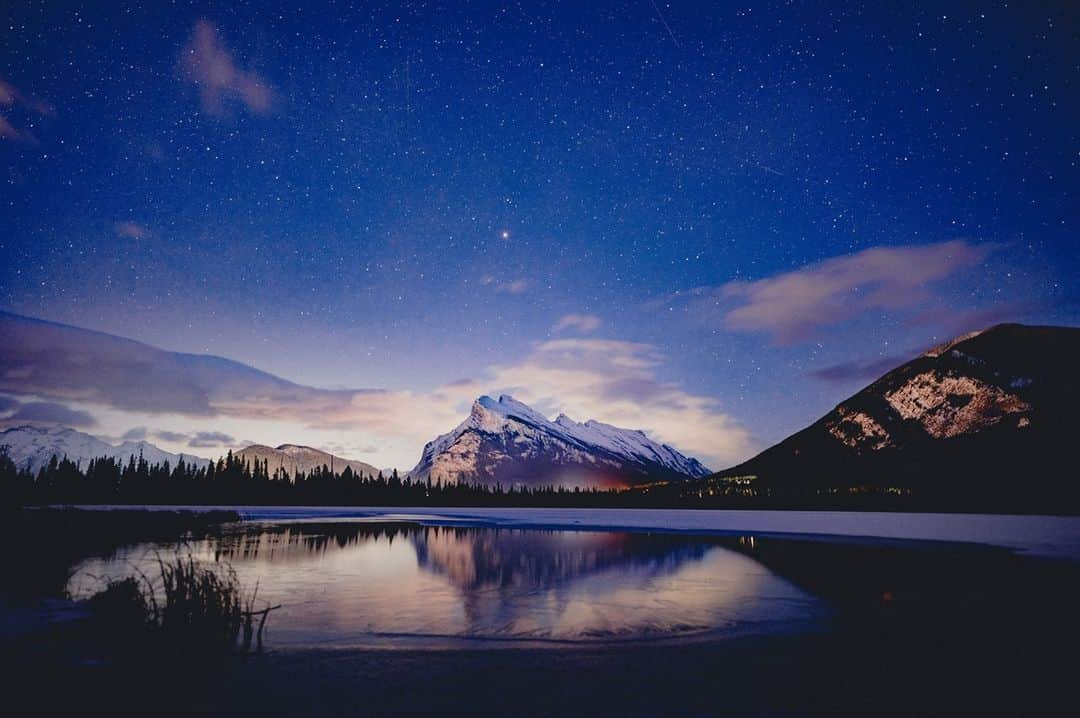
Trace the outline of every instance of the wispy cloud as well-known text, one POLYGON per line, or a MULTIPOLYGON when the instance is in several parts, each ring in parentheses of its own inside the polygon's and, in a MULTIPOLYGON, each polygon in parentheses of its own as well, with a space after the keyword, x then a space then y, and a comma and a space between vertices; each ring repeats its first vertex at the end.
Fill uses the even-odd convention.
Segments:
POLYGON ((192 438, 189 434, 167 430, 162 430, 155 432, 154 436, 163 441, 174 443, 187 443, 192 438))
POLYGON ((148 434, 147 428, 143 426, 134 427, 125 432, 120 438, 124 441, 138 441, 145 440, 148 434))
POLYGON ((226 111, 226 101, 239 101, 250 111, 259 114, 268 112, 273 104, 274 92, 266 81, 253 71, 240 69, 237 65, 232 52, 224 43, 215 25, 206 19, 201 19, 195 25, 191 38, 182 50, 180 63, 185 79, 199 89, 202 111, 214 116, 223 116, 226 111))
POLYGON ((8 420, 15 421, 40 422, 82 428, 92 427, 98 424, 96 420, 89 412, 73 409, 63 404, 52 402, 30 402, 22 404, 8 420))
POLYGON ((1018 321, 1030 312, 1038 312, 1041 308, 1039 304, 1026 302, 1008 302, 978 309, 960 310, 950 307, 932 307, 917 312, 906 319, 908 325, 934 329, 934 333, 929 341, 907 353, 842 362, 810 372, 811 376, 830 383, 868 382, 874 380, 918 355, 928 351, 940 343, 976 330, 982 330, 1005 321, 1018 321))
POLYGON ((531 286, 528 280, 519 278, 496 285, 496 291, 514 294, 519 294, 525 292, 531 286))
POLYGON ((956 240, 943 243, 897 247, 875 247, 850 255, 836 257, 789 272, 753 281, 733 281, 713 288, 697 288, 680 296, 671 297, 668 301, 683 301, 692 315, 730 330, 765 333, 781 344, 806 340, 824 328, 835 325, 872 310, 914 309, 929 298, 934 284, 983 261, 994 248, 956 240))
POLYGON ((812 376, 825 382, 841 384, 855 382, 866 382, 875 380, 910 359, 911 356, 897 355, 869 359, 843 362, 810 372, 812 376))
POLYGON ((659 378, 666 359, 654 345, 607 339, 578 338, 552 340, 538 344, 521 361, 488 367, 479 378, 451 382, 427 393, 390 392, 370 397, 379 410, 368 414, 364 426, 386 433, 405 433, 418 447, 436 435, 449 430, 463 419, 470 403, 480 394, 508 393, 551 415, 561 411, 578 420, 594 419, 623 427, 642 429, 654 437, 717 467, 726 466, 749 457, 755 448, 747 430, 713 398, 691 392, 659 378))
POLYGON ((25 135, 19 130, 14 127, 6 118, 3 114, 0 114, 0 139, 15 140, 13 141, 24 140, 31 140, 33 136, 28 133, 25 135))
POLYGON ((491 275, 486 275, 481 278, 480 283, 485 286, 488 286, 498 293, 521 294, 528 290, 531 285, 528 279, 522 278, 508 279, 504 280, 491 275))
MULTIPOLYGON (((748 433, 715 399, 691 392, 661 378, 666 357, 653 345, 598 338, 563 338, 540 343, 522 360, 483 369, 476 378, 454 381, 426 392, 318 388, 300 385, 220 357, 172 353, 119 337, 0 312, 0 392, 103 407, 130 417, 170 415, 174 427, 182 416, 192 423, 223 416, 223 421, 258 420, 281 422, 304 432, 336 431, 363 432, 366 441, 395 442, 417 458, 424 443, 460 422, 478 394, 508 392, 551 413, 561 410, 580 420, 591 418, 624 427, 644 429, 657 438, 718 467, 747 457, 752 448, 748 433)), ((158 431, 156 437, 174 444, 212 439, 189 433, 158 431)))
POLYGON ((150 236, 150 232, 144 225, 131 221, 121 221, 114 224, 114 231, 117 236, 130 239, 141 240, 150 236))
POLYGON ((236 440, 231 436, 222 432, 209 432, 201 431, 196 433, 188 442, 188 446, 192 448, 205 448, 227 446, 235 445, 236 440))
POLYGON ((665 356, 653 345, 604 339, 559 339, 538 344, 530 355, 520 362, 491 368, 483 384, 492 389, 504 390, 531 404, 563 412, 580 420, 591 418, 624 427, 645 429, 656 438, 694 455, 715 466, 723 466, 747 457, 754 449, 748 432, 713 398, 691 392, 660 378, 665 356))
POLYGON ((354 413, 354 401, 359 404, 372 392, 361 390, 330 390, 303 386, 220 357, 167 352, 145 344, 102 333, 0 312, 0 392, 103 405, 130 412, 169 413, 187 416, 225 415, 252 418, 287 417, 294 420, 329 423, 354 413))
POLYGON ((938 339, 947 339, 1004 322, 1016 321, 1028 314, 1045 312, 1047 307, 1039 302, 1027 301, 1007 301, 989 306, 971 309, 960 310, 950 307, 932 307, 918 313, 908 319, 908 324, 914 326, 932 326, 940 328, 941 334, 938 339))
POLYGON ((50 116, 54 113, 51 106, 25 94, 0 76, 0 138, 12 141, 34 143, 37 139, 30 130, 17 127, 10 119, 11 113, 18 109, 39 116, 50 116))
POLYGON ((602 325, 602 321, 599 316, 588 314, 568 314, 561 317, 552 328, 552 333, 559 333, 568 329, 573 329, 581 333, 589 333, 597 330, 602 325))
POLYGON ((11 85, 2 78, 0 78, 0 106, 10 107, 15 103, 18 96, 18 91, 11 85))

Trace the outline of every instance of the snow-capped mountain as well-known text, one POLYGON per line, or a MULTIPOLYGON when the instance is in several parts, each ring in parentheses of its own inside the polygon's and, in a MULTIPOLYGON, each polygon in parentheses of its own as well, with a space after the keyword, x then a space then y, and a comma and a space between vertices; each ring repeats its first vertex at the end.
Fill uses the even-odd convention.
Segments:
POLYGON ((923 484, 971 485, 973 495, 986 490, 991 483, 1008 488, 1016 482, 1054 481, 1060 478, 1075 479, 1076 406, 1080 401, 1080 329, 1003 324, 956 338, 892 370, 838 406, 815 423, 742 464, 720 472, 720 476, 753 476, 770 485, 865 485, 904 486, 923 484))
MULTIPOLYGON (((24 425, 10 428, 0 432, 0 447, 7 445, 9 456, 19 469, 27 467, 34 471, 47 464, 55 454, 58 458, 66 457, 85 468, 90 460, 106 456, 126 462, 131 456, 137 457, 141 454, 151 466, 168 460, 173 467, 182 456, 168 452, 146 441, 128 441, 115 446, 96 437, 70 428, 24 425)), ((205 458, 183 454, 183 458, 186 463, 204 466, 210 462, 205 458)))
POLYGON ((327 467, 338 473, 343 472, 346 466, 350 467, 354 473, 361 473, 366 476, 378 475, 379 470, 370 464, 356 460, 343 458, 311 447, 289 444, 282 445, 275 448, 263 445, 256 444, 247 447, 235 454, 239 459, 265 461, 271 475, 279 468, 285 469, 291 477, 298 471, 307 473, 316 468, 327 467))
POLYGON ((426 445, 419 463, 410 473, 411 478, 510 486, 618 486, 658 479, 678 479, 704 476, 710 471, 695 459, 687 457, 668 445, 655 442, 642 431, 623 429, 592 420, 580 424, 561 414, 553 421, 509 396, 503 394, 497 401, 485 395, 474 401, 469 417, 451 432, 438 437, 426 445))

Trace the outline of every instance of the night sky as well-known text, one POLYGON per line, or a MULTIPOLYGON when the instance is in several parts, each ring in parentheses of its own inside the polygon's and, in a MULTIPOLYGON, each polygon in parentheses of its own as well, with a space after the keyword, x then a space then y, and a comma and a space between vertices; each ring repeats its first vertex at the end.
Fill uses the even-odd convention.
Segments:
MULTIPOLYGON (((1080 5, 1073 3, 886 3, 486 2, 408 3, 75 3, 6 1, 0 14, 0 311, 130 338, 164 350, 146 361, 172 363, 170 351, 217 355, 304 385, 300 398, 278 401, 243 383, 235 366, 205 381, 206 406, 129 401, 88 373, 35 382, 14 358, 15 330, 0 345, 7 419, 61 420, 107 438, 144 436, 164 447, 210 455, 247 441, 309 443, 384 466, 412 467, 426 439, 454 427, 477 394, 508 392, 542 410, 641 428, 720 469, 810 422, 888 368, 955 334, 1003 321, 1079 324, 1080 5)), ((151 400, 171 382, 187 386, 163 368, 144 389, 151 400)), ((70 332, 71 352, 81 352, 86 336, 70 332)), ((90 364, 123 360, 104 348, 90 364)))

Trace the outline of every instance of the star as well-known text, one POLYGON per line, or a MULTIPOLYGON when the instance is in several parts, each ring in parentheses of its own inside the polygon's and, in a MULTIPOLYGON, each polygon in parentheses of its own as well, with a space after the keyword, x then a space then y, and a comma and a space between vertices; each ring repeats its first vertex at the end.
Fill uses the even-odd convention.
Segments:
POLYGON ((500 235, 501 239, 506 240, 510 239, 510 232, 507 230, 501 230, 500 235))

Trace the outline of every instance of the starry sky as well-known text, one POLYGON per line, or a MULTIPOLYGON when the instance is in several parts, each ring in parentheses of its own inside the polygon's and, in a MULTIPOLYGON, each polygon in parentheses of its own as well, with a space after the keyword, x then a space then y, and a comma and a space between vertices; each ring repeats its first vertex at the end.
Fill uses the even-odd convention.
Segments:
POLYGON ((640 428, 721 469, 806 425, 886 369, 960 333, 1002 321, 1079 324, 1080 7, 1073 3, 664 2, 84 3, 7 1, 0 8, 0 293, 6 339, 0 343, 0 419, 64 422, 108 438, 145 437, 166 448, 210 455, 247 441, 308 443, 383 466, 412 467, 426 439, 454 427, 478 394, 508 392, 542 410, 640 428), (27 350, 39 329, 60 353, 122 368, 116 336, 135 340, 154 373, 136 404, 92 372, 44 371, 27 350), (192 379, 185 353, 221 356, 220 373, 192 379), (192 380, 201 402, 172 401, 192 380))

